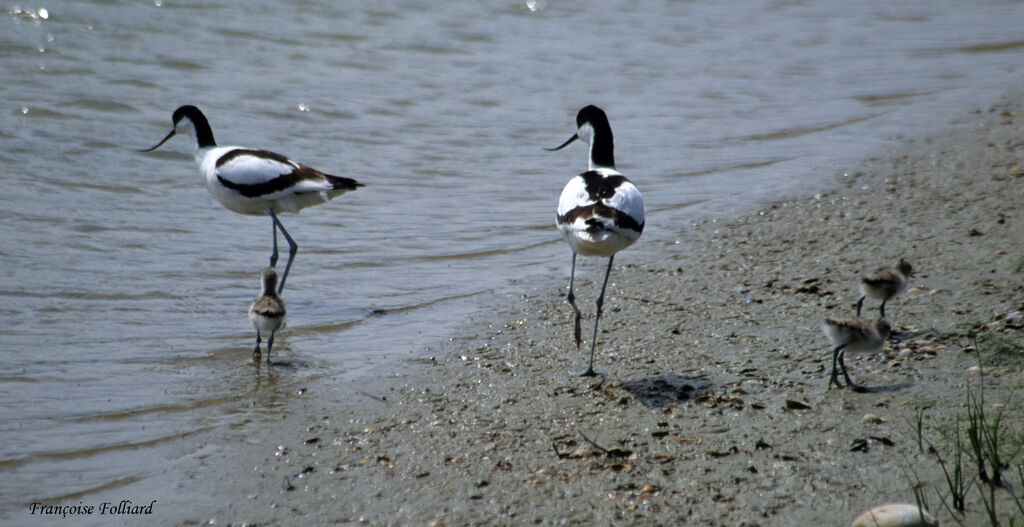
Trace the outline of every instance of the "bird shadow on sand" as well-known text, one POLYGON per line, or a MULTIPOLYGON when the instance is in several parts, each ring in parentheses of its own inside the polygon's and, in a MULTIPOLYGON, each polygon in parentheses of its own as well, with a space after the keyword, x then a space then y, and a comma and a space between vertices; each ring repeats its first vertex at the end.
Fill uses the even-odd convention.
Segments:
POLYGON ((272 360, 269 362, 254 363, 253 365, 257 373, 265 369, 269 373, 293 373, 305 368, 309 365, 301 361, 291 360, 272 360))
POLYGON ((671 403, 681 403, 689 401, 706 392, 712 387, 711 381, 702 377, 682 377, 672 374, 627 381, 622 384, 622 388, 629 393, 647 408, 662 408, 671 403))
POLYGON ((861 386, 861 393, 892 393, 912 387, 914 383, 905 382, 901 383, 896 383, 891 385, 881 386, 861 386))

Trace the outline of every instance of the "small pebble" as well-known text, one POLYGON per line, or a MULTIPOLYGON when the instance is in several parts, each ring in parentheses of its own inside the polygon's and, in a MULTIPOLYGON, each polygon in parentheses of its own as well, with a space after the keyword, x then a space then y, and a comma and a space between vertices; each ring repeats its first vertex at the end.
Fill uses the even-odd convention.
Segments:
POLYGON ((578 458, 588 457, 592 457, 596 454, 589 448, 585 446, 580 446, 571 453, 571 457, 578 458))

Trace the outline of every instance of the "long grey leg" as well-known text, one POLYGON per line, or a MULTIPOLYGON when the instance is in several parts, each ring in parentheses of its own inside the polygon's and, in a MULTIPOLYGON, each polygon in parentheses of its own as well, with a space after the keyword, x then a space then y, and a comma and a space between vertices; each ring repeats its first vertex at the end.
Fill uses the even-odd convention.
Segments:
POLYGON ((866 297, 866 295, 862 295, 858 300, 856 304, 857 313, 856 317, 860 317, 863 303, 866 297))
MULTIPOLYGON (((260 359, 261 353, 260 349, 261 339, 260 332, 257 328, 257 334, 256 345, 254 349, 252 354, 254 361, 258 363, 260 359)), ((268 355, 269 357, 269 350, 268 355)))
POLYGON ((268 208, 267 211, 270 216, 271 214, 272 222, 273 250, 270 259, 269 266, 272 268, 276 268, 276 264, 279 256, 278 250, 277 235, 277 223, 275 219, 272 210, 268 208))
POLYGON ((289 244, 289 258, 278 288, 278 295, 282 293, 287 278, 295 255, 297 251, 297 245, 277 217, 273 210, 268 208, 267 211, 271 217, 275 228, 274 241, 274 251, 271 260, 271 267, 275 266, 278 254, 277 249, 277 242, 276 233, 278 229, 289 244))
POLYGON ((596 312, 590 357, 587 369, 581 372, 569 372, 574 375, 585 376, 591 376, 602 375, 605 373, 593 370, 593 363, 596 347, 596 342, 598 331, 598 327, 604 299, 605 291, 612 267, 614 258, 613 254, 609 259, 605 277, 602 286, 601 292, 596 301, 596 312))
POLYGON ((575 303, 575 296, 573 291, 574 283, 574 276, 577 254, 574 252, 572 256, 572 263, 569 290, 566 299, 572 307, 575 313, 574 324, 574 335, 577 349, 579 349, 581 342, 581 311, 575 303))

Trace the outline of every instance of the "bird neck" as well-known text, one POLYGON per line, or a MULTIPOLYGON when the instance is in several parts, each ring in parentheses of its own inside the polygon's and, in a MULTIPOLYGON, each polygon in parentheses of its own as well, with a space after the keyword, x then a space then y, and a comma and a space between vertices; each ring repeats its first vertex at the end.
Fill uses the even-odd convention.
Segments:
POLYGON ((190 134, 196 142, 198 150, 217 146, 213 135, 212 130, 205 116, 200 114, 190 116, 193 125, 190 130, 190 134))
POLYGON ((264 277, 262 285, 262 295, 265 296, 275 298, 277 297, 276 288, 277 284, 277 280, 276 276, 267 276, 269 277, 264 277))
POLYGON ((610 127, 595 128, 590 144, 590 160, 589 167, 591 171, 597 168, 615 168, 613 136, 610 127))

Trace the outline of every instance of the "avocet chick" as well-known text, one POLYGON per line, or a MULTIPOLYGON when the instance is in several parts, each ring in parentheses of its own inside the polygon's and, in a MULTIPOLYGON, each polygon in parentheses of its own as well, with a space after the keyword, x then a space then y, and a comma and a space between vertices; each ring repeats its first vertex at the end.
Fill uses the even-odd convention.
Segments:
POLYGON ((848 374, 844 361, 845 351, 850 350, 856 352, 877 352, 882 350, 891 331, 890 323, 883 319, 873 322, 860 317, 849 319, 839 319, 827 318, 821 327, 823 331, 834 346, 829 388, 834 384, 841 389, 843 385, 838 381, 837 368, 837 361, 848 387, 857 392, 869 391, 864 387, 853 382, 848 374))
POLYGON ((286 311, 284 303, 278 295, 276 290, 278 279, 278 273, 271 267, 264 270, 261 275, 262 287, 262 292, 253 302, 250 307, 249 316, 253 326, 257 333, 256 345, 253 354, 254 361, 258 363, 261 357, 260 347, 262 334, 269 334, 267 341, 267 364, 271 364, 270 358, 275 332, 284 326, 286 311))
POLYGON ((896 266, 891 268, 881 268, 870 272, 862 277, 860 287, 862 295, 857 302, 857 316, 860 318, 863 301, 868 296, 881 301, 880 312, 881 318, 885 318, 884 308, 887 301, 896 296, 907 288, 909 278, 912 274, 913 269, 911 265, 905 258, 901 258, 896 266))

